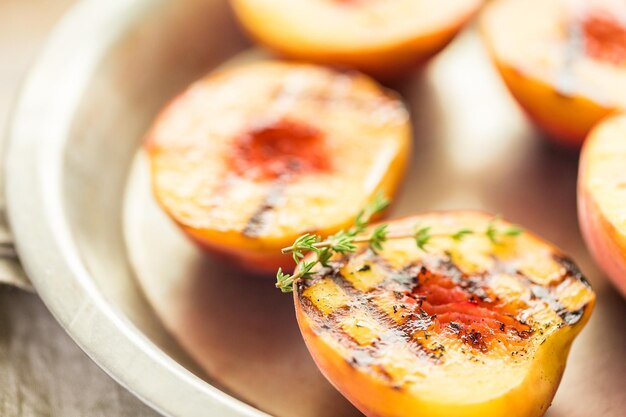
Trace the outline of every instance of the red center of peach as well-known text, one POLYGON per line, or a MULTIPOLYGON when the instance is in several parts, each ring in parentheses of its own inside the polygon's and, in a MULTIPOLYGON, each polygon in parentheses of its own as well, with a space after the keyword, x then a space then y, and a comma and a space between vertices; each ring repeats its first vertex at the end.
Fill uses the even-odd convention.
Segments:
POLYGON ((500 300, 485 286, 478 281, 474 281, 470 279, 454 280, 450 277, 423 270, 418 275, 417 286, 413 289, 408 297, 417 309, 431 316, 432 322, 442 330, 459 338, 465 343, 482 351, 487 351, 490 344, 495 338, 506 343, 516 340, 529 338, 532 329, 526 324, 521 322, 515 318, 517 312, 515 306, 506 304, 500 300))
POLYGON ((321 131, 307 124, 286 119, 282 119, 275 122, 247 131, 236 138, 233 151, 231 155, 231 166, 238 175, 249 178, 263 180, 273 180, 279 178, 284 178, 294 174, 301 174, 324 171, 330 168, 327 149, 324 142, 324 136, 321 131))
POLYGON ((622 22, 605 10, 595 10, 587 14, 582 22, 586 53, 594 58, 618 65, 626 64, 626 28, 622 22))

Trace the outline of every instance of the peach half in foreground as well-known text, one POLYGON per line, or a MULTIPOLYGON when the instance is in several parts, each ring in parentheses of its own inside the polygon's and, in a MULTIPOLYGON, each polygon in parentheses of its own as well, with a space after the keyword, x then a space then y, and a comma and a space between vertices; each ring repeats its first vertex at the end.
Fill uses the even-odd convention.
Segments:
POLYGON ((596 298, 589 285, 573 262, 552 245, 525 231, 515 237, 503 236, 495 240, 486 233, 475 231, 488 230, 493 218, 480 212, 442 212, 418 215, 389 223, 389 235, 408 232, 427 225, 433 238, 424 252, 412 238, 388 240, 378 253, 363 245, 353 253, 335 256, 327 267, 318 267, 312 276, 295 281, 294 291, 297 319, 306 344, 316 363, 328 380, 362 412, 370 417, 540 417, 546 412, 558 387, 572 342, 588 320, 596 298), (474 230, 462 240, 450 238, 457 230, 474 230))
POLYGON ((354 72, 340 72, 318 66, 275 62, 261 62, 216 72, 193 84, 162 111, 148 133, 145 146, 150 162, 154 195, 164 210, 185 232, 204 247, 234 259, 246 269, 267 273, 287 264, 279 250, 305 232, 328 235, 351 224, 361 207, 382 189, 389 198, 393 195, 403 176, 410 151, 411 135, 408 112, 398 98, 367 77, 354 72))

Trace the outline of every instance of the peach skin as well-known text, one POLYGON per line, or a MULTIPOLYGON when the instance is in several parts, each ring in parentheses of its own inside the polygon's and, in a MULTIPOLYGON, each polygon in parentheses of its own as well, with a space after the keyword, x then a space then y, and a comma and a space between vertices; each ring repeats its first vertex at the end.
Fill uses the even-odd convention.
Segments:
POLYGON ((625 297, 626 295, 626 115, 618 115, 605 120, 592 131, 582 150, 579 170, 578 189, 578 204, 580 225, 588 247, 597 262, 625 297))
POLYGON ((336 66, 354 68, 378 77, 387 79, 404 74, 441 50, 448 44, 480 7, 484 0, 392 0, 231 0, 231 4, 242 25, 252 37, 262 44, 284 56, 295 59, 336 66))

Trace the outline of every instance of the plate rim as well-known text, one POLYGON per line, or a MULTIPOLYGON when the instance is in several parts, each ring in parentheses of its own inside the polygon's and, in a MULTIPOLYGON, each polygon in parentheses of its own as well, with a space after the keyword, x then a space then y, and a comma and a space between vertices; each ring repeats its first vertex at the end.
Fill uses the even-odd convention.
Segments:
POLYGON ((81 0, 70 9, 52 31, 22 84, 9 117, 4 158, 5 190, 7 217, 14 236, 16 249, 24 269, 44 303, 66 332, 93 361, 116 381, 157 412, 169 416, 219 415, 225 417, 262 417, 266 414, 212 386, 186 369, 154 344, 99 292, 80 256, 70 232, 62 202, 62 176, 64 143, 83 92, 101 59, 115 41, 144 13, 167 0, 81 0))

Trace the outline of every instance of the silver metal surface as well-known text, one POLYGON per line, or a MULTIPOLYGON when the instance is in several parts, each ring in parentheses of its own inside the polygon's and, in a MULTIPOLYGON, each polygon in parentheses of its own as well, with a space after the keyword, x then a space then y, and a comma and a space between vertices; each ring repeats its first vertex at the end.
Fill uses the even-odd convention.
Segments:
MULTIPOLYGON (((39 294, 70 335, 105 370, 150 405, 170 416, 262 416, 263 411, 286 417, 355 416, 357 411, 325 382, 307 354, 296 327, 290 299, 274 290, 271 282, 238 275, 227 266, 190 244, 155 205, 149 190, 143 156, 138 150, 145 131, 158 109, 188 83, 247 48, 223 0, 108 0, 84 1, 68 15, 53 36, 25 84, 14 114, 7 164, 7 192, 10 215, 20 257, 39 294)), ((498 212, 551 240, 576 259, 598 292, 598 305, 588 327, 574 344, 565 376, 548 417, 621 416, 626 405, 623 377, 626 373, 626 334, 621 331, 626 305, 595 266, 579 235, 576 216, 577 156, 546 147, 506 93, 474 32, 468 31, 422 72, 396 86, 411 106, 416 140, 412 166, 393 215, 436 209, 469 208, 498 212)))
POLYGON ((126 263, 120 218, 124 183, 130 161, 147 123, 164 100, 183 85, 241 47, 223 2, 205 0, 181 2, 154 1, 95 0, 81 2, 64 19, 54 32, 24 85, 13 115, 7 161, 7 192, 9 216, 23 265, 44 302, 77 343, 101 366, 117 380, 163 414, 174 416, 260 416, 264 414, 213 387, 191 372, 194 368, 162 329, 138 290, 126 263), (221 44, 221 37, 230 37, 230 42, 221 44))

